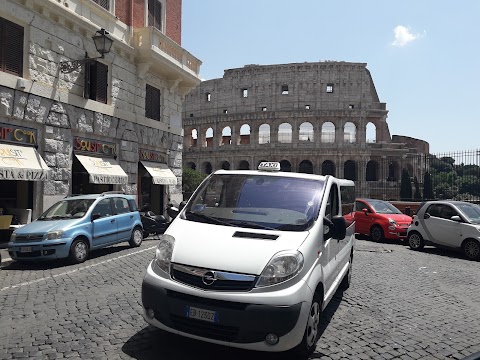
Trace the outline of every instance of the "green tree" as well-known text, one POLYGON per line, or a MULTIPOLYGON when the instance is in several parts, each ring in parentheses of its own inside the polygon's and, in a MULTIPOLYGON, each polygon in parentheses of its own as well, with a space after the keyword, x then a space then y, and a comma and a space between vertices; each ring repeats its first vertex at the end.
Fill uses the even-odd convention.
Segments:
POLYGON ((411 201, 412 199, 412 186, 410 178, 410 176, 407 169, 403 169, 402 171, 401 184, 400 193, 400 197, 402 201, 411 201))
POLYGON ((415 189, 414 196, 414 200, 418 201, 421 200, 422 197, 420 191, 420 186, 417 178, 415 175, 414 180, 414 185, 415 189))
POLYGON ((431 176, 429 172, 425 172, 424 175, 424 179, 423 183, 424 183, 423 195, 423 199, 426 200, 432 200, 434 199, 433 186, 431 176))
POLYGON ((191 195, 202 181, 204 180, 207 175, 195 170, 188 168, 183 168, 182 181, 182 189, 183 193, 187 195, 187 197, 191 195))

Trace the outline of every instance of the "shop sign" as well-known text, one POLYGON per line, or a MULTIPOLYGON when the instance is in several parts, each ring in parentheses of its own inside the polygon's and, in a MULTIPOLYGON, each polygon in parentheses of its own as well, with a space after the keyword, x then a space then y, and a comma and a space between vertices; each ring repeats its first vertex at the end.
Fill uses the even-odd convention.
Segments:
POLYGON ((107 142, 77 137, 74 137, 74 150, 77 152, 81 152, 85 153, 94 154, 113 157, 117 155, 116 148, 116 144, 107 142))
POLYGON ((154 162, 167 163, 166 155, 156 151, 149 150, 143 149, 139 149, 139 160, 142 161, 149 161, 154 162))
POLYGON ((38 130, 19 126, 14 126, 10 124, 0 123, 0 141, 20 144, 31 145, 37 145, 37 131, 38 130))

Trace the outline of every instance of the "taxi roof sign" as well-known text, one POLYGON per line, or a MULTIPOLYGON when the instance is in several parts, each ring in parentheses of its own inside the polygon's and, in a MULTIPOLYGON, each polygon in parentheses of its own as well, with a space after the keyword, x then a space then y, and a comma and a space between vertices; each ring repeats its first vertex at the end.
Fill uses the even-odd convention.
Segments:
POLYGON ((279 162, 261 162, 258 166, 258 170, 263 171, 280 171, 281 167, 279 162))

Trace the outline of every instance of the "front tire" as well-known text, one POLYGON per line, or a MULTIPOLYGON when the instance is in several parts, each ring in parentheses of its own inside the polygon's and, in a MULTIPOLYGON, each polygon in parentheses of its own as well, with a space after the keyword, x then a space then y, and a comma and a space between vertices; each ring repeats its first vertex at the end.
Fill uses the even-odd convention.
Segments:
POLYGON ((316 293, 313 298, 306 326, 304 335, 301 342, 294 350, 295 353, 303 357, 307 357, 312 354, 315 350, 317 342, 320 336, 320 322, 322 310, 322 303, 323 299, 316 293))
POLYGON ((464 253, 466 257, 470 260, 480 260, 480 243, 477 241, 473 239, 467 239, 469 240, 465 241, 462 247, 464 253))
POLYGON ((383 230, 380 226, 376 225, 377 226, 373 226, 370 233, 371 237, 371 239, 375 242, 380 242, 384 240, 384 234, 383 230))
POLYGON ((424 248, 424 240, 420 233, 413 231, 414 232, 410 232, 408 235, 407 241, 409 246, 412 250, 420 250, 424 248))
POLYGON ((144 237, 142 229, 139 227, 135 227, 132 232, 131 238, 129 241, 129 245, 132 247, 139 247, 141 244, 143 240, 143 236, 144 237))
POLYGON ((79 238, 81 239, 76 239, 72 244, 70 250, 69 258, 70 262, 76 264, 84 262, 88 257, 89 250, 88 241, 83 238, 79 238))

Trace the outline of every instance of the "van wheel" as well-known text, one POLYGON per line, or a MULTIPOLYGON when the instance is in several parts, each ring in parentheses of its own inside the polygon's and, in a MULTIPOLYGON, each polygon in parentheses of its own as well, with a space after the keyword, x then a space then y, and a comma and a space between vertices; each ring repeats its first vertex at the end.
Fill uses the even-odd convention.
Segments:
POLYGON ((353 253, 350 258, 348 271, 347 272, 341 282, 339 288, 344 291, 348 289, 350 287, 351 281, 352 271, 353 253))
POLYGON ((420 250, 424 248, 424 241, 422 236, 418 232, 414 231, 412 232, 410 232, 408 236, 408 243, 411 249, 414 250, 420 250))
POLYGON ((480 244, 478 241, 471 239, 467 239, 469 240, 465 241, 462 247, 464 253, 467 258, 471 260, 480 260, 480 244))
POLYGON ((377 225, 372 227, 370 235, 372 240, 375 242, 380 242, 384 240, 384 234, 383 229, 379 226, 377 225))
POLYGON ((87 259, 89 251, 88 243, 86 239, 80 238, 81 239, 76 239, 72 244, 70 250, 69 258, 70 262, 75 263, 81 263, 85 261, 87 259))
POLYGON ((135 227, 132 232, 131 238, 129 241, 129 245, 132 247, 139 247, 141 244, 143 240, 143 232, 141 228, 137 227, 135 227))
POLYGON ((316 347, 316 344, 320 336, 320 323, 322 308, 322 300, 319 294, 315 293, 312 302, 308 317, 304 335, 301 342, 294 350, 295 353, 303 357, 307 357, 313 353, 316 347))

